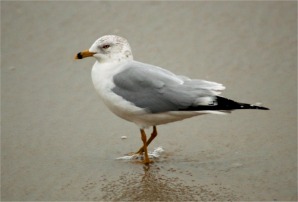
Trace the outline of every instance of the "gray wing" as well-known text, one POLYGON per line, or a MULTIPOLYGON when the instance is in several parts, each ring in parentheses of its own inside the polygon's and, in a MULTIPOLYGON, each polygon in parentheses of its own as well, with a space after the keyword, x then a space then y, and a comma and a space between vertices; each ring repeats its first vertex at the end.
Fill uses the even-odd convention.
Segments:
POLYGON ((215 97, 224 87, 220 84, 202 80, 192 80, 186 77, 176 75, 166 70, 155 66, 134 61, 133 61, 126 64, 123 71, 115 75, 113 79, 115 86, 112 91, 118 95, 131 102, 138 107, 142 108, 152 113, 156 113, 181 110, 186 109, 189 107, 201 105, 209 105, 213 104, 215 97))

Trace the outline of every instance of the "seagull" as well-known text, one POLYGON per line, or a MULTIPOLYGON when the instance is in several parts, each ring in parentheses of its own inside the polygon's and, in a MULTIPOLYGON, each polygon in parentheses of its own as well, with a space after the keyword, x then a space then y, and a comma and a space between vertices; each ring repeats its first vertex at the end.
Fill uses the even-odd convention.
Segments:
POLYGON ((226 114, 238 109, 247 109, 270 110, 265 107, 238 102, 219 96, 225 88, 222 84, 205 80, 193 79, 185 76, 177 75, 167 70, 157 66, 140 62, 133 59, 131 48, 127 40, 123 37, 112 35, 105 35, 96 40, 88 50, 82 51, 75 55, 75 59, 82 59, 88 57, 94 57, 96 60, 91 73, 92 79, 95 89, 100 96, 106 106, 115 114, 125 120, 135 123, 139 128, 143 145, 136 153, 144 156, 143 163, 147 165, 152 162, 148 156, 147 147, 157 135, 157 125, 165 124, 204 114, 226 114), (145 131, 148 127, 153 127, 153 131, 148 141, 145 131))

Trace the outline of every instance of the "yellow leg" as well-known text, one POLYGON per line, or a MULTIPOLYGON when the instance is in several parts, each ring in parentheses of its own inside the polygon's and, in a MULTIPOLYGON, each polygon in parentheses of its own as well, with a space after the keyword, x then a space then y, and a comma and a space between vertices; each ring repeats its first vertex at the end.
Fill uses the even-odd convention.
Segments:
MULTIPOLYGON (((157 135, 157 130, 156 126, 153 126, 153 132, 152 132, 150 137, 146 143, 147 147, 157 135)), ((143 146, 135 153, 138 154, 142 154, 144 151, 144 146, 143 146)))
POLYGON ((144 156, 144 164, 148 164, 147 165, 152 162, 152 160, 151 162, 148 155, 147 146, 147 138, 144 130, 142 129, 140 129, 141 134, 141 138, 143 142, 144 156))

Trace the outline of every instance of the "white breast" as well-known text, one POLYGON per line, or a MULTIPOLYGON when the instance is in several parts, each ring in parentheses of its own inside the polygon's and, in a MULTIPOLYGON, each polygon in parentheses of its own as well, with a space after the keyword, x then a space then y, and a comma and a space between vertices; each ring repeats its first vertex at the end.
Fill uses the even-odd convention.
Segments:
POLYGON ((126 120, 134 122, 134 117, 141 114, 144 114, 144 110, 123 99, 122 97, 115 94, 112 90, 115 86, 113 79, 114 75, 120 72, 124 69, 124 65, 119 65, 119 63, 100 63, 96 62, 93 67, 91 75, 94 86, 96 90, 99 94, 106 106, 114 113, 120 117, 126 120))

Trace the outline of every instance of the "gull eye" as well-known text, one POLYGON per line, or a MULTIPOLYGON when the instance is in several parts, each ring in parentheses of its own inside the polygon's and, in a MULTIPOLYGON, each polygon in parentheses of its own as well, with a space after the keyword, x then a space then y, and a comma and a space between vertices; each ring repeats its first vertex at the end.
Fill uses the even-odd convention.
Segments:
POLYGON ((109 45, 103 45, 102 48, 105 49, 109 48, 111 46, 109 45))

